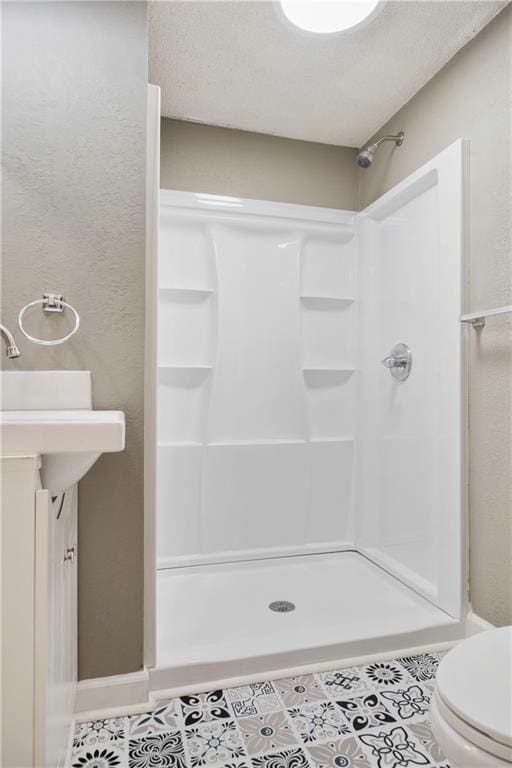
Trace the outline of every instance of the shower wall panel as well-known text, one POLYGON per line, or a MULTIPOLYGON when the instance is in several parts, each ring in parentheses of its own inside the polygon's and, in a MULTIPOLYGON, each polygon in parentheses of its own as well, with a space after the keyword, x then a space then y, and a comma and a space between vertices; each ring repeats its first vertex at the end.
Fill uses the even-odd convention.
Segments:
POLYGON ((323 209, 162 191, 159 243, 157 544, 158 567, 349 548, 354 539, 353 492, 356 395, 356 318, 357 268, 353 214, 323 209))
POLYGON ((461 442, 464 425, 462 409, 462 355, 460 315, 462 309, 465 218, 464 198, 465 144, 459 140, 364 211, 358 219, 360 254, 360 323, 361 373, 359 399, 357 522, 357 548, 453 616, 459 617, 463 614, 464 577, 462 497, 463 468, 461 442), (410 346, 413 362, 409 379, 399 382, 379 363, 398 341, 410 346))

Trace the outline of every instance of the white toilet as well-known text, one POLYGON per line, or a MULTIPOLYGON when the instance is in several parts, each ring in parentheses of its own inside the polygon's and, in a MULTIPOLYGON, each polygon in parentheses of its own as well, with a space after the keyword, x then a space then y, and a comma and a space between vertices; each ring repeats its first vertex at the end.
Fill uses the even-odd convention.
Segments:
POLYGON ((481 633, 462 642, 450 651, 440 663, 436 677, 436 687, 431 703, 431 724, 434 735, 453 768, 495 768, 512 765, 512 627, 504 627, 481 633))

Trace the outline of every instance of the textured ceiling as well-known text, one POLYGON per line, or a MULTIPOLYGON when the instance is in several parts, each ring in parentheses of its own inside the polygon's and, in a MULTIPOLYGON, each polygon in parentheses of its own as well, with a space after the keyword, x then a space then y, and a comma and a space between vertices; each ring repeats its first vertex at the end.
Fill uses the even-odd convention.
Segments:
POLYGON ((162 88, 162 112, 164 116, 337 145, 359 146, 374 133, 430 79, 459 49, 479 32, 507 3, 490 0, 467 2, 388 0, 373 22, 350 33, 326 38, 305 35, 284 24, 277 13, 273 2, 201 2, 150 2, 150 81, 162 88))

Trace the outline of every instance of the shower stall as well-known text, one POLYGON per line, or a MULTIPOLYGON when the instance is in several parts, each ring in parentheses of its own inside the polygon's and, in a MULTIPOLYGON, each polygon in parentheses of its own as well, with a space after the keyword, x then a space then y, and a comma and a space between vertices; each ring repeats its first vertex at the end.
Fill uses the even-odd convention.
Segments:
POLYGON ((154 429, 148 423, 147 438, 155 462, 154 485, 146 513, 146 658, 152 689, 159 690, 287 670, 299 666, 462 637, 467 609, 464 476, 464 371, 460 316, 464 298, 465 182, 467 144, 459 140, 360 213, 164 190, 160 194, 157 263, 148 272, 154 309, 151 398, 154 429))

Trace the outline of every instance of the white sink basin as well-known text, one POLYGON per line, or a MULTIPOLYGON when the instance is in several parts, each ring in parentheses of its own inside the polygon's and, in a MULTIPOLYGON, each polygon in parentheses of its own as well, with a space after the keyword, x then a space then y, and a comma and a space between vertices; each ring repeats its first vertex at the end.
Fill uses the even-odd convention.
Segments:
POLYGON ((1 411, 0 418, 2 455, 27 455, 27 453, 50 454, 60 453, 105 452, 121 451, 124 447, 124 435, 125 425, 124 414, 119 411, 91 410, 82 410, 1 411))
POLYGON ((125 421, 123 412, 95 410, 91 408, 91 378, 89 372, 52 371, 48 372, 17 372, 2 372, 2 410, 0 414, 0 444, 2 457, 38 454, 42 456, 42 486, 53 491, 61 491, 73 485, 81 479, 102 453, 124 450, 125 440, 125 421), (59 404, 64 404, 65 408, 59 408, 59 404))

